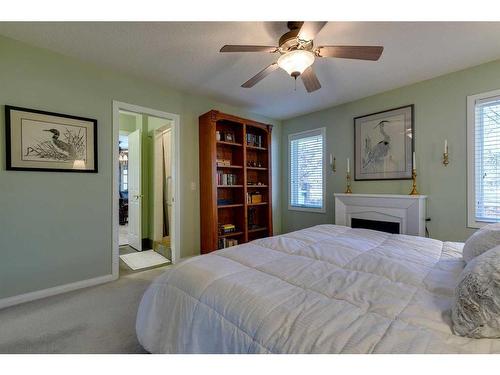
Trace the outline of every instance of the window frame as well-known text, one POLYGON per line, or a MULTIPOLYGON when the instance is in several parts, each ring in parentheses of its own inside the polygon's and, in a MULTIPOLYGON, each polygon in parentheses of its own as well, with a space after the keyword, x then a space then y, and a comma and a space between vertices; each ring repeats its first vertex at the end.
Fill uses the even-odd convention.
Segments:
POLYGON ((293 211, 298 211, 316 213, 326 213, 326 171, 327 173, 326 164, 326 127, 323 127, 314 129, 291 133, 288 136, 287 158, 288 180, 287 185, 288 183, 288 210, 293 211), (291 147, 291 141, 297 139, 304 138, 316 135, 319 131, 322 137, 323 161, 322 170, 322 206, 317 208, 313 207, 309 207, 291 206, 292 190, 291 185, 292 181, 291 174, 291 157, 290 153, 291 147))
POLYGON ((468 96, 467 97, 467 227, 472 228, 480 228, 484 226, 499 221, 480 221, 476 220, 476 215, 475 211, 476 205, 475 203, 476 197, 475 152, 475 145, 476 141, 475 137, 476 127, 476 118, 475 113, 477 101, 496 97, 500 98, 500 89, 468 96))

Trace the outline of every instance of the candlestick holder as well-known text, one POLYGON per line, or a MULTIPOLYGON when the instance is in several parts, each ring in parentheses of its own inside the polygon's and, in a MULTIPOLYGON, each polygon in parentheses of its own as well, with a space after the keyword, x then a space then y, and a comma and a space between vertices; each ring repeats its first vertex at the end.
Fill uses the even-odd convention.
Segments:
POLYGON ((351 177, 349 171, 346 175, 346 188, 345 193, 348 194, 352 194, 351 185, 351 177))
POLYGON ((332 168, 332 172, 335 173, 336 173, 336 159, 334 156, 333 161, 333 162, 331 166, 332 168))
POLYGON ((446 153, 443 153, 443 160, 442 164, 443 163, 445 167, 449 164, 449 157, 448 152, 444 152, 446 153))
POLYGON ((416 173, 416 169, 412 169, 412 191, 408 194, 411 195, 419 195, 419 193, 416 186, 416 179, 417 175, 416 173))

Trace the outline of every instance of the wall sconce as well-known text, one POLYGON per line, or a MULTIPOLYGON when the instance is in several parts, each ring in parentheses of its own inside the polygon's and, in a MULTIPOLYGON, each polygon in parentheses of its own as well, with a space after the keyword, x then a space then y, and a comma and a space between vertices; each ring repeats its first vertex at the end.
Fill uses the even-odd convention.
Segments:
POLYGON ((334 173, 336 172, 336 159, 331 153, 330 155, 330 166, 332 170, 333 174, 334 173))
POLYGON ((443 160, 442 164, 443 163, 445 167, 449 164, 449 159, 448 146, 448 142, 446 138, 445 140, 444 147, 443 160))

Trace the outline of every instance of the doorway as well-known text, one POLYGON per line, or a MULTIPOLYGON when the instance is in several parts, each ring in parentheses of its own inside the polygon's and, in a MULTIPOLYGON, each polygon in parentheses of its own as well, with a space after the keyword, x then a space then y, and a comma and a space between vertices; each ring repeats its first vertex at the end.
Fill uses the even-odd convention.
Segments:
POLYGON ((135 270, 147 269, 155 265, 163 264, 168 261, 174 263, 180 259, 178 242, 179 224, 179 211, 176 207, 176 202, 179 202, 179 160, 175 157, 179 142, 179 116, 143 107, 115 101, 113 105, 113 139, 118 148, 114 149, 113 162, 115 172, 113 176, 113 275, 117 277, 130 269, 135 270), (130 267, 122 266, 126 263, 130 267))

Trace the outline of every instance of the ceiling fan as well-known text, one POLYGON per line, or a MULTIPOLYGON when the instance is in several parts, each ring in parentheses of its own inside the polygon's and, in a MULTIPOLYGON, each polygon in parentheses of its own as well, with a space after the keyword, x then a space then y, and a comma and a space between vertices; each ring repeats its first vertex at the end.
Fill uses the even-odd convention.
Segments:
POLYGON ((326 46, 314 47, 313 40, 327 22, 314 22, 310 21, 302 22, 297 21, 286 23, 290 31, 280 37, 278 47, 272 46, 244 45, 226 45, 221 48, 220 52, 257 52, 278 53, 281 55, 278 60, 261 71, 244 83, 241 87, 248 88, 252 87, 268 75, 279 68, 284 69, 289 75, 295 79, 300 76, 308 93, 321 89, 321 85, 312 67, 316 58, 330 57, 377 61, 380 57, 383 50, 383 46, 326 46))

